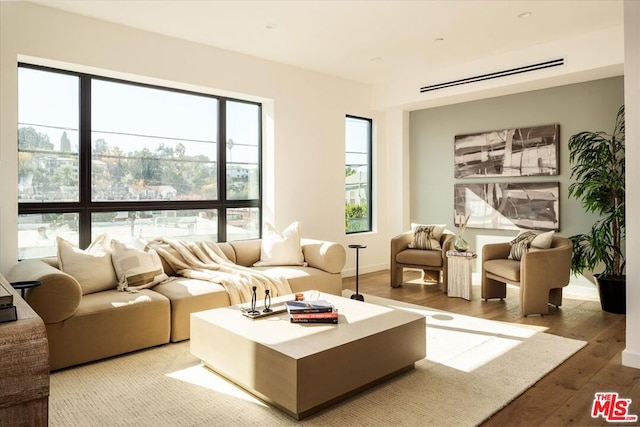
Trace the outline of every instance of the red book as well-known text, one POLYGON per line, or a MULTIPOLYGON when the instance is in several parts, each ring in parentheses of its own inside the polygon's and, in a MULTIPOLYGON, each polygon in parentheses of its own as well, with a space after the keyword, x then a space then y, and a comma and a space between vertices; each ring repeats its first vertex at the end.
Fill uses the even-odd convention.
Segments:
POLYGON ((338 312, 330 312, 308 313, 292 313, 291 318, 296 320, 301 319, 338 319, 338 312))

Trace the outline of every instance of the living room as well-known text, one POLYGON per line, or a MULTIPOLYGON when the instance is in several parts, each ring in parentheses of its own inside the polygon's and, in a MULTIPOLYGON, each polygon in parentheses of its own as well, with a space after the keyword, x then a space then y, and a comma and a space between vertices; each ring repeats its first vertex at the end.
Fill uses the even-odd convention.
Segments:
MULTIPOLYGON (((561 140, 580 130, 609 130, 619 104, 627 105, 627 254, 639 251, 640 229, 633 215, 640 207, 638 198, 640 134, 638 83, 638 36, 627 27, 618 26, 567 40, 550 40, 545 44, 520 48, 518 53, 504 53, 420 76, 412 73, 390 83, 373 85, 175 38, 47 7, 45 2, 1 2, 1 50, 0 181, 4 192, 0 207, 0 271, 6 272, 18 261, 16 162, 17 104, 17 62, 24 62, 228 96, 262 102, 264 122, 263 216, 280 230, 294 221, 301 222, 303 236, 338 242, 346 247, 351 244, 367 245, 360 258, 360 272, 365 273, 389 269, 389 239, 410 227, 410 222, 452 223, 453 191, 453 136, 460 133, 498 129, 511 125, 520 126, 561 123, 561 140), (372 118, 375 130, 374 147, 374 232, 350 235, 344 234, 344 117, 348 115, 372 118), (418 93, 421 86, 554 57, 566 57, 568 63, 560 70, 541 71, 543 78, 511 77, 508 83, 488 82, 426 95, 418 93), (589 105, 588 112, 575 114, 571 112, 589 105)), ((626 349, 623 355, 623 364, 640 368, 640 339, 637 326, 640 322, 640 267, 632 260, 628 264, 626 349)), ((561 234, 569 236, 589 221, 576 202, 565 197, 569 173, 568 153, 560 151, 560 178, 562 185, 561 234)), ((624 21, 638 23, 638 5, 635 1, 611 2, 624 11, 624 21)), ((507 231, 468 230, 470 242, 487 236, 503 238, 512 235, 507 231)), ((354 253, 348 252, 344 276, 353 276, 356 267, 354 253)))

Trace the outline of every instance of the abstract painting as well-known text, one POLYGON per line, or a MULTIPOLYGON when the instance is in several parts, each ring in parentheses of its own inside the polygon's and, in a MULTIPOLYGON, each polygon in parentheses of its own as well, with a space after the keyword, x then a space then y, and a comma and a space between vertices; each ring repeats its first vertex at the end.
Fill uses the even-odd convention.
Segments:
POLYGON ((467 228, 511 229, 552 230, 559 231, 559 182, 538 182, 536 183, 508 183, 454 184, 455 200, 455 215, 461 215, 470 214, 467 228))
POLYGON ((533 176, 549 176, 558 175, 558 156, 559 124, 534 127, 518 128, 455 136, 454 141, 455 158, 454 162, 455 178, 533 176))

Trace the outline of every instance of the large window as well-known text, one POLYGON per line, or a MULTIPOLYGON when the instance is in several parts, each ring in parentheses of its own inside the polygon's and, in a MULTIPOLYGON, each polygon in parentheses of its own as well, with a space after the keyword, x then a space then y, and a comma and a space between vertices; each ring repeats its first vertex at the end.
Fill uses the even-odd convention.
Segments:
POLYGON ((346 148, 345 159, 345 225, 346 233, 366 232, 372 230, 371 208, 372 192, 371 184, 372 180, 371 156, 372 142, 372 123, 371 119, 347 116, 345 128, 345 144, 346 148))
POLYGON ((190 240, 208 239, 222 241, 256 238, 260 236, 261 210, 261 105, 250 102, 21 64, 19 68, 18 179, 19 208, 18 229, 19 258, 27 258, 55 255, 57 235, 85 248, 98 233, 105 232, 124 243, 164 236, 190 240))

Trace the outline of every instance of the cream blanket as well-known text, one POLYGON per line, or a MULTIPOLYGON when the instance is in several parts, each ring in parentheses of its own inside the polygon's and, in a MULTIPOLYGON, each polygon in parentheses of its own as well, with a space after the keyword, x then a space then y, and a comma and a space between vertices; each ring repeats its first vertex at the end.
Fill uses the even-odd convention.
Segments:
POLYGON ((281 276, 269 275, 244 266, 240 266, 230 261, 214 242, 198 242, 180 241, 167 238, 160 238, 150 242, 150 246, 180 275, 189 278, 204 280, 222 285, 228 293, 232 305, 243 303, 251 301, 253 292, 252 287, 256 287, 257 296, 260 301, 265 295, 265 290, 269 290, 272 297, 289 294, 292 292, 287 279, 281 276))

